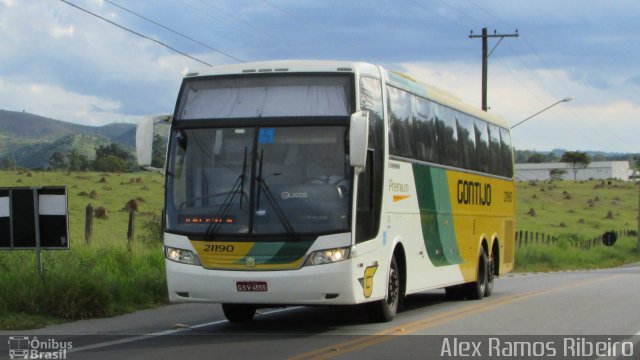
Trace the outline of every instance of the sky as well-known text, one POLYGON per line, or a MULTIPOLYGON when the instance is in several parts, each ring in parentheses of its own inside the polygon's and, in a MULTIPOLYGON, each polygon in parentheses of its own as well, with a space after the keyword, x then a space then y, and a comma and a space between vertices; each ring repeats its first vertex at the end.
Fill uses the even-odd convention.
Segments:
POLYGON ((640 153, 640 65, 640 2, 635 0, 367 0, 0 0, 0 109, 27 112, 69 122, 97 126, 115 122, 135 122, 148 115, 172 114, 181 80, 187 72, 216 65, 279 59, 327 59, 367 61, 400 71, 452 93, 473 106, 481 107, 481 39, 468 38, 472 30, 477 36, 485 26, 491 34, 511 34, 518 30, 519 38, 489 39, 488 98, 489 110, 506 118, 513 125, 569 96, 574 100, 557 104, 511 130, 516 149, 544 151, 555 149, 640 153))

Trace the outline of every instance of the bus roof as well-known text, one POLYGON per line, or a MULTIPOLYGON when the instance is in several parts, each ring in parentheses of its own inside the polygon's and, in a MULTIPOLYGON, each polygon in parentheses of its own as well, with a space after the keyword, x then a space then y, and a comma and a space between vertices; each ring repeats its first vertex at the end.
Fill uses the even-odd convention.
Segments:
POLYGON ((380 78, 380 68, 387 83, 438 103, 506 128, 509 128, 508 122, 501 116, 471 106, 450 93, 418 80, 404 73, 388 70, 373 64, 364 62, 329 60, 279 60, 275 61, 251 62, 218 66, 200 69, 199 71, 187 73, 185 77, 218 76, 242 74, 296 73, 313 72, 332 72, 355 73, 359 75, 368 75, 380 78))

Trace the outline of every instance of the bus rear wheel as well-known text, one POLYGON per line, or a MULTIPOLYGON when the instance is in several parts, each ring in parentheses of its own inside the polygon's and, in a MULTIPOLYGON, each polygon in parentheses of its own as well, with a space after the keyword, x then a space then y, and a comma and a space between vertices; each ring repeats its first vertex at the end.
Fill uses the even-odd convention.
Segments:
POLYGON ((481 249, 478 262, 477 276, 477 280, 474 282, 468 283, 464 285, 464 290, 466 298, 473 300, 477 300, 482 299, 485 295, 489 278, 489 272, 488 261, 487 256, 484 250, 485 249, 481 249))
POLYGON ((496 275, 497 271, 496 267, 498 266, 495 251, 493 251, 491 255, 490 259, 488 263, 488 275, 486 287, 484 297, 488 297, 492 295, 496 275))
POLYGON ((223 312, 228 321, 233 323, 248 322, 252 320, 255 315, 256 309, 255 305, 239 304, 222 304, 223 312))
POLYGON ((371 320, 377 322, 390 322, 395 316, 399 307, 401 288, 400 274, 398 268, 396 260, 394 255, 391 261, 389 272, 387 294, 385 299, 367 304, 368 313, 371 320))

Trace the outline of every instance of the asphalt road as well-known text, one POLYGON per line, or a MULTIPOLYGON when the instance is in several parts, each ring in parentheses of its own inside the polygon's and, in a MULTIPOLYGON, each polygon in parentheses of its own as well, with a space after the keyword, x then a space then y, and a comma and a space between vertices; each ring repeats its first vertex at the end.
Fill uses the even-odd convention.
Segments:
POLYGON ((9 347, 16 347, 16 337, 25 337, 50 355, 68 359, 295 359, 417 359, 481 357, 486 358, 605 358, 640 359, 640 265, 615 269, 537 274, 517 274, 497 279, 492 297, 477 301, 448 301, 442 290, 427 292, 405 298, 404 310, 390 323, 370 323, 362 307, 314 308, 303 307, 261 310, 251 324, 230 324, 225 320, 219 305, 211 304, 173 305, 113 318, 82 321, 26 332, 0 332, 0 359, 9 354, 9 347))

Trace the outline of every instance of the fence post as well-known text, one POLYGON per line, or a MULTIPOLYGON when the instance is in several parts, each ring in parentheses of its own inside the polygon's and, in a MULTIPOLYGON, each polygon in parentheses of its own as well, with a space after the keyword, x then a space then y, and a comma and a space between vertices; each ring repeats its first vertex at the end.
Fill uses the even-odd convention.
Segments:
POLYGON ((90 202, 86 208, 85 230, 85 241, 88 246, 91 243, 93 230, 93 207, 90 202))
POLYGON ((132 208, 130 208, 129 213, 129 217, 127 234, 128 240, 127 246, 129 251, 132 251, 135 237, 135 210, 132 208))
POLYGON ((519 243, 518 241, 519 246, 522 246, 522 242, 523 232, 521 229, 518 233, 519 233, 518 239, 519 243))

